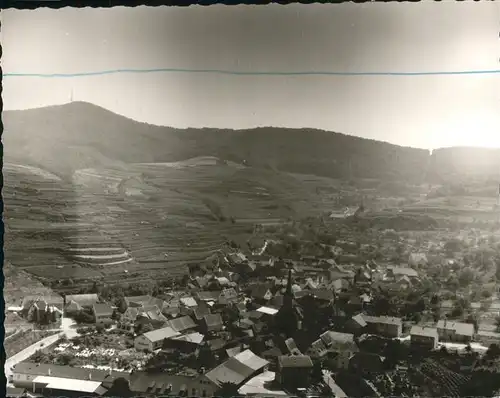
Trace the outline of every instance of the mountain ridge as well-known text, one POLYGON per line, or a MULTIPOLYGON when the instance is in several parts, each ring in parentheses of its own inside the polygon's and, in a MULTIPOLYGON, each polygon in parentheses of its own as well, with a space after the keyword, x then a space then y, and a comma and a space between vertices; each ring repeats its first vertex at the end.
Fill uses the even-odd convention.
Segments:
POLYGON ((432 150, 402 146, 386 142, 349 135, 342 133, 310 128, 258 127, 244 130, 209 128, 186 128, 182 129, 139 122, 87 102, 75 102, 67 104, 24 110, 3 111, 4 131, 5 162, 24 164, 40 168, 63 177, 71 177, 75 170, 92 167, 126 167, 131 163, 175 162, 202 156, 213 156, 225 161, 231 161, 265 169, 345 179, 362 178, 374 178, 386 180, 404 180, 416 183, 434 182, 449 178, 461 178, 468 175, 498 175, 500 170, 500 149, 471 147, 451 147, 432 150))

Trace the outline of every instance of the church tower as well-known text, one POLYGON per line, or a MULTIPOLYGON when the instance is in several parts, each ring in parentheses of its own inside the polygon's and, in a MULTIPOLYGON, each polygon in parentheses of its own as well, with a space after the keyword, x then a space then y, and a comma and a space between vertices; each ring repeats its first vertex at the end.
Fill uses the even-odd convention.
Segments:
POLYGON ((297 331, 302 328, 302 312, 295 301, 292 288, 293 283, 292 274, 292 269, 289 269, 288 274, 288 279, 286 289, 283 298, 283 304, 278 313, 276 318, 279 331, 283 333, 288 337, 293 337, 297 331))

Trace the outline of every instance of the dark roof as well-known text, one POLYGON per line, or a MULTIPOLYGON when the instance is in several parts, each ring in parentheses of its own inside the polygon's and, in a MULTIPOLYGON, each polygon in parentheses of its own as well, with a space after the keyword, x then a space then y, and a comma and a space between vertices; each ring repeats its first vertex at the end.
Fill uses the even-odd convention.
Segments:
POLYGON ((144 393, 149 392, 156 395, 168 394, 169 385, 171 385, 171 389, 170 393, 177 395, 181 390, 181 388, 189 389, 190 385, 195 381, 195 377, 180 375, 171 375, 163 373, 134 372, 130 377, 130 390, 136 393, 144 393))
POLYGON ((98 316, 104 316, 109 315, 107 316, 112 316, 113 312, 113 310, 111 306, 107 304, 103 303, 97 303, 93 305, 94 313, 98 316))
POLYGON ((107 371, 95 369, 89 369, 66 366, 47 364, 39 364, 31 362, 21 362, 14 366, 13 373, 26 374, 34 376, 48 376, 50 370, 51 377, 67 378, 81 380, 87 380, 90 373, 92 381, 111 382, 118 378, 124 378, 128 380, 130 376, 130 373, 113 371, 111 374, 107 371))
POLYGON ((219 291, 202 291, 197 293, 196 294, 196 295, 199 300, 206 301, 217 301, 219 297, 221 292, 219 291))
POLYGON ((343 333, 332 331, 328 331, 320 335, 320 337, 324 344, 330 349, 334 351, 350 351, 354 352, 359 351, 358 347, 354 339, 354 335, 347 333, 343 333))
POLYGON ((334 299, 334 296, 333 291, 325 288, 321 289, 313 289, 312 291, 312 295, 316 298, 320 300, 330 301, 334 299))
POLYGON ((216 351, 224 348, 227 344, 223 339, 218 338, 218 339, 209 340, 208 339, 207 344, 211 351, 216 351))
POLYGON ((228 360, 205 374, 205 376, 215 384, 220 385, 223 383, 230 382, 239 385, 244 381, 250 377, 255 371, 246 365, 238 361, 235 357, 228 358, 228 360))
POLYGON ((210 314, 204 316, 203 320, 207 327, 214 327, 223 326, 223 321, 221 315, 218 313, 214 314, 210 314))
POLYGON ((264 298, 264 297, 270 289, 268 285, 266 284, 256 284, 251 287, 251 291, 250 295, 255 298, 264 298))
POLYGON ((195 308, 194 311, 193 316, 194 314, 195 319, 199 320, 203 319, 204 316, 209 314, 211 313, 210 308, 206 305, 202 303, 202 304, 195 308))
POLYGON ((91 306, 99 301, 98 295, 96 294, 78 294, 74 295, 68 295, 65 297, 67 302, 72 300, 73 301, 77 302, 79 305, 84 306, 90 307, 91 306))
POLYGON ((196 327, 196 324, 190 316, 183 316, 185 317, 176 318, 167 322, 168 326, 169 326, 176 331, 180 332, 183 331, 196 327))
POLYGON ((279 363, 282 368, 292 368, 290 367, 299 368, 309 368, 313 367, 313 363, 310 356, 304 355, 294 355, 292 356, 281 356, 277 359, 279 363))

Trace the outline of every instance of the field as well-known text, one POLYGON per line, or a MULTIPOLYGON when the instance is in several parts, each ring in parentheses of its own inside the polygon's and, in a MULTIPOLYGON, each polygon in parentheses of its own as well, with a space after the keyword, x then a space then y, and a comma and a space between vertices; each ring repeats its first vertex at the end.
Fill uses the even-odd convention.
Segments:
MULTIPOLYGON (((204 261, 229 240, 244 242, 252 236, 255 224, 266 225, 333 212, 342 214, 347 197, 351 205, 363 203, 376 211, 372 215, 379 218, 400 214, 406 216, 429 216, 434 219, 493 220, 494 198, 448 198, 426 199, 424 187, 412 187, 401 195, 413 198, 408 204, 388 189, 381 190, 378 180, 359 180, 355 188, 349 183, 329 178, 252 168, 211 157, 201 157, 173 163, 138 163, 125 166, 77 170, 70 180, 62 179, 40 169, 7 164, 4 170, 5 180, 6 259, 18 270, 24 271, 21 278, 28 280, 28 273, 62 291, 71 290, 75 286, 89 285, 97 279, 110 283, 120 281, 137 282, 174 276, 185 273, 187 263, 204 261)), ((12 276, 7 285, 7 302, 15 302, 28 292, 14 293, 13 285, 21 285, 32 291, 32 285, 18 282, 12 276)), ((43 290, 42 284, 35 288, 43 290)))
POLYGON ((319 214, 330 209, 331 203, 309 186, 326 183, 320 179, 308 181, 309 187, 296 175, 248 168, 232 163, 221 164, 214 158, 197 158, 185 162, 150 164, 134 164, 124 168, 91 169, 77 170, 71 182, 57 178, 38 169, 7 165, 4 171, 6 184, 4 191, 6 228, 6 257, 15 267, 48 282, 60 281, 56 290, 70 289, 75 283, 79 285, 101 278, 106 282, 147 280, 152 278, 172 276, 186 271, 184 267, 189 262, 203 261, 220 248, 225 241, 232 239, 242 242, 251 237, 255 224, 273 224, 292 218, 319 214))

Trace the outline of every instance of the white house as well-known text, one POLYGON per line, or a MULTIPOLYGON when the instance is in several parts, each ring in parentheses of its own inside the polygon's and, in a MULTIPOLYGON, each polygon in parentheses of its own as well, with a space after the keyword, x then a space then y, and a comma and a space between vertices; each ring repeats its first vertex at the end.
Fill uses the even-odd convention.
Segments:
POLYGON ((165 339, 181 335, 170 327, 167 327, 155 330, 143 334, 137 337, 134 341, 134 346, 136 350, 141 351, 147 351, 151 352, 162 348, 163 343, 164 339, 165 339))

